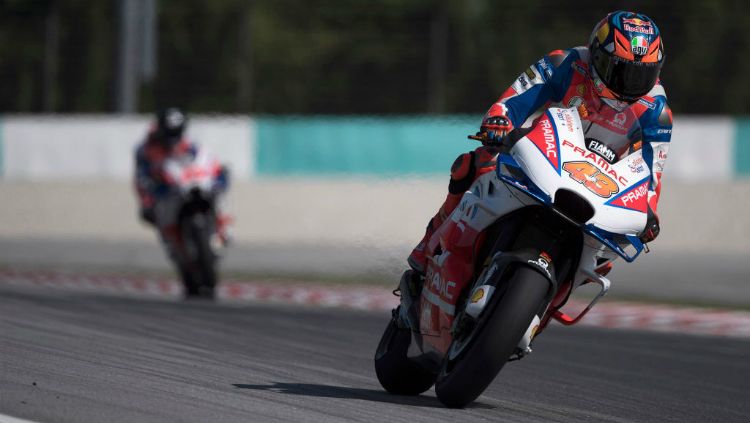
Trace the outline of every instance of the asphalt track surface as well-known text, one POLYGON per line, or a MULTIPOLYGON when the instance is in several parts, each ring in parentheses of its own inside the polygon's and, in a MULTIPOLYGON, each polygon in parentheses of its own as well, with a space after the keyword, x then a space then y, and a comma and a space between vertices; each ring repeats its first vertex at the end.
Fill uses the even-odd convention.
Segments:
POLYGON ((750 340, 582 328, 552 327, 537 340, 534 354, 518 363, 510 363, 477 402, 462 410, 444 409, 431 391, 417 397, 392 396, 382 391, 374 375, 372 356, 388 314, 301 307, 154 300, 0 284, 0 414, 41 422, 162 422, 166 421, 267 422, 430 422, 451 421, 562 422, 746 422, 750 412, 750 361, 750 340))

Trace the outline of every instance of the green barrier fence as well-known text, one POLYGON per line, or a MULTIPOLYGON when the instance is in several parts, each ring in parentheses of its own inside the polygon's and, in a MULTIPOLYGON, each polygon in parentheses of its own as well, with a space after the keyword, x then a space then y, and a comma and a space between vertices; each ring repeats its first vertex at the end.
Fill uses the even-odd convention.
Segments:
POLYGON ((446 174, 457 155, 480 146, 474 141, 467 140, 466 136, 475 132, 482 116, 459 116, 437 117, 260 117, 256 119, 257 131, 256 143, 257 171, 259 175, 324 175, 357 174, 382 176, 409 174, 446 174))
POLYGON ((734 156, 735 176, 739 176, 746 177, 750 176, 750 119, 746 118, 736 120, 736 131, 734 147, 734 156))

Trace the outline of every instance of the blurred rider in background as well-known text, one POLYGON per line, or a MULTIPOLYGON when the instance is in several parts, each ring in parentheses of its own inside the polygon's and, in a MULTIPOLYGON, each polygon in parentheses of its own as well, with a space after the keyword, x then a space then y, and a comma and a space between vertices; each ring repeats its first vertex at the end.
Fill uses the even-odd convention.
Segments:
MULTIPOLYGON (((136 149, 135 162, 135 185, 140 207, 140 219, 157 227, 171 252, 176 235, 176 216, 158 216, 156 204, 170 192, 170 184, 166 181, 163 169, 166 158, 186 156, 191 159, 195 157, 199 147, 185 136, 185 132, 188 122, 188 117, 180 108, 170 107, 158 111, 145 139, 136 149)), ((221 243, 226 245, 230 239, 226 228, 231 218, 220 210, 221 200, 217 204, 217 230, 221 243)), ((226 168, 222 167, 220 172, 215 179, 215 190, 222 195, 227 189, 229 184, 229 176, 226 168)))
MULTIPOLYGON (((404 310, 418 293, 426 266, 425 245, 435 231, 455 209, 464 193, 480 175, 495 171, 498 146, 514 129, 528 126, 540 113, 550 107, 577 108, 583 122, 587 139, 608 140, 607 132, 627 141, 618 145, 607 144, 606 156, 621 157, 641 148, 644 161, 651 176, 648 192, 647 225, 639 237, 644 244, 657 238, 660 226, 656 212, 661 186, 661 176, 666 158, 672 130, 672 113, 668 106, 665 91, 658 78, 665 58, 661 35, 655 23, 646 15, 630 12, 617 11, 609 14, 595 26, 587 46, 553 51, 525 70, 490 108, 481 123, 479 136, 487 141, 474 151, 460 155, 452 166, 447 198, 437 213, 428 223, 424 237, 414 249, 408 259, 411 269, 404 273, 399 286, 404 310)), ((603 276, 612 269, 610 264, 596 270, 603 276)))

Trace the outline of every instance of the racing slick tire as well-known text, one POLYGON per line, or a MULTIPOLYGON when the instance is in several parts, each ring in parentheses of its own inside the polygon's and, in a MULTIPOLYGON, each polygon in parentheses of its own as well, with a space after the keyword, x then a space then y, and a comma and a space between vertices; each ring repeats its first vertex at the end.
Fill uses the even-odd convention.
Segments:
POLYGON ((376 351, 374 363, 377 377, 383 388, 390 393, 400 395, 418 395, 428 390, 433 384, 435 380, 435 374, 428 371, 407 357, 407 353, 411 339, 410 329, 399 328, 394 319, 391 319, 382 336, 376 351))
POLYGON ((454 338, 437 376, 435 386, 437 398, 447 407, 460 408, 473 401, 488 387, 514 352, 520 340, 545 299, 550 286, 549 280, 535 270, 521 265, 511 276, 503 292, 499 292, 491 300, 490 308, 481 314, 473 328, 461 336, 454 338))

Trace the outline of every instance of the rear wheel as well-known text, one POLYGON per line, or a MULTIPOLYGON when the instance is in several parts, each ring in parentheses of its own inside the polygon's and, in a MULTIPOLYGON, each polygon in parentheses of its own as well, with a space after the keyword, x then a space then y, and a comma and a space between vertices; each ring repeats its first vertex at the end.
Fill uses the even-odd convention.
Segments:
POLYGON ((375 369, 379 381, 385 390, 391 393, 401 395, 418 395, 428 390, 433 384, 436 376, 407 357, 408 348, 411 341, 411 330, 399 328, 392 318, 382 336, 375 355, 375 369))
POLYGON ((462 407, 476 399, 491 383, 515 350, 518 344, 546 297, 549 287, 549 281, 535 270, 525 267, 519 267, 512 275, 505 290, 497 298, 493 297, 488 309, 480 315, 476 324, 456 336, 449 349, 436 381, 436 393, 439 400, 448 407, 462 407))

